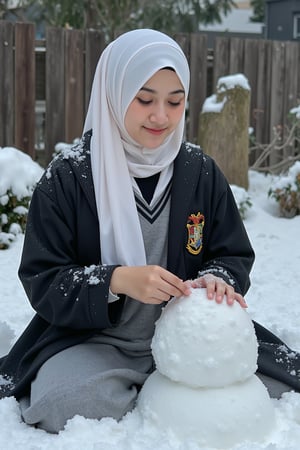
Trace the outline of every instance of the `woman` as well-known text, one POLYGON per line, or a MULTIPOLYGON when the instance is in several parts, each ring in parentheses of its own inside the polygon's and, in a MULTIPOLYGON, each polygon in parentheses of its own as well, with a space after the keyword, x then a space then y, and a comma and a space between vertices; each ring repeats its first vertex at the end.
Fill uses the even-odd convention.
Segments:
POLYGON ((184 116, 189 86, 189 68, 183 52, 174 41, 162 33, 151 30, 135 30, 121 36, 109 45, 102 54, 96 70, 82 141, 69 152, 64 152, 51 163, 34 192, 29 214, 19 275, 36 315, 10 352, 1 362, 2 395, 14 395, 20 402, 24 421, 51 432, 57 432, 63 428, 67 420, 77 414, 91 418, 112 417, 119 419, 134 406, 139 389, 154 368, 150 346, 155 324, 163 305, 173 296, 189 295, 191 286, 206 286, 208 298, 221 302, 225 296, 229 305, 236 301, 246 308, 243 296, 249 288, 249 273, 253 263, 254 255, 229 186, 214 162, 197 147, 182 143, 184 131, 184 116))

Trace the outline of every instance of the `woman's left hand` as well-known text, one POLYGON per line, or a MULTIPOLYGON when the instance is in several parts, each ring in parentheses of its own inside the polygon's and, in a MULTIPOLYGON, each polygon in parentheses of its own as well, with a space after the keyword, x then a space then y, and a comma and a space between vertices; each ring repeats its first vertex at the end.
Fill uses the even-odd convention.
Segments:
POLYGON ((247 308, 246 302, 243 296, 235 291, 233 287, 225 282, 223 279, 212 274, 206 274, 190 282, 190 286, 193 288, 207 288, 207 296, 209 300, 215 299, 216 303, 221 303, 226 295, 227 305, 232 305, 236 300, 243 308, 247 308))

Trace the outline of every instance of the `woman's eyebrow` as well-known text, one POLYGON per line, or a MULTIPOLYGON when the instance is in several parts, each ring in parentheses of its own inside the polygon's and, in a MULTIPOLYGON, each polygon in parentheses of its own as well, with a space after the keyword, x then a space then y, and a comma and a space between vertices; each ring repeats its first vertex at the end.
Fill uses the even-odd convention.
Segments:
MULTIPOLYGON (((185 94, 185 91, 182 89, 177 89, 177 90, 169 92, 168 94, 171 95, 182 93, 185 94)), ((148 88, 144 86, 144 87, 141 88, 140 91, 144 91, 152 93, 156 93, 156 91, 154 89, 148 88)))

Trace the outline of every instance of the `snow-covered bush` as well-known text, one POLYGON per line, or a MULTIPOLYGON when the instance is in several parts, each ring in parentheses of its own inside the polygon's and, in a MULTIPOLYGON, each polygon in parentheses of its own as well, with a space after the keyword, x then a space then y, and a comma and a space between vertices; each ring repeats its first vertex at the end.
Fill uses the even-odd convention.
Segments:
POLYGON ((32 193, 35 186, 44 170, 26 154, 16 148, 10 147, 0 148, 0 250, 8 248, 10 244, 15 238, 17 234, 24 232, 25 228, 28 209, 32 193))
POLYGON ((280 176, 272 188, 270 188, 268 193, 270 197, 274 198, 279 204, 280 212, 282 216, 290 218, 300 214, 300 161, 296 161, 290 168, 285 176, 280 176))
POLYGON ((12 240, 13 241, 16 235, 24 231, 30 198, 26 197, 19 199, 10 191, 0 197, 0 249, 7 248, 12 240))
POLYGON ((232 191, 237 205, 242 219, 244 220, 246 218, 248 210, 252 207, 252 203, 250 197, 245 189, 239 186, 234 185, 230 185, 232 191))

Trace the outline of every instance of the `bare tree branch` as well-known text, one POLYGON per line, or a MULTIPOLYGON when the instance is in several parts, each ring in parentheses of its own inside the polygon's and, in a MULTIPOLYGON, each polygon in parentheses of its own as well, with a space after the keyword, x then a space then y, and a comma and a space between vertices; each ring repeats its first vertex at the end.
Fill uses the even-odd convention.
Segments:
POLYGON ((287 134, 285 139, 282 139, 283 131, 276 127, 274 129, 274 136, 272 140, 269 144, 257 144, 250 147, 250 152, 257 151, 261 152, 259 156, 255 161, 250 168, 257 171, 276 173, 287 170, 294 162, 300 160, 300 120, 296 120, 289 129, 286 127, 287 134), (273 164, 268 164, 270 156, 277 154, 281 160, 273 164), (287 154, 292 152, 295 154, 287 154))

